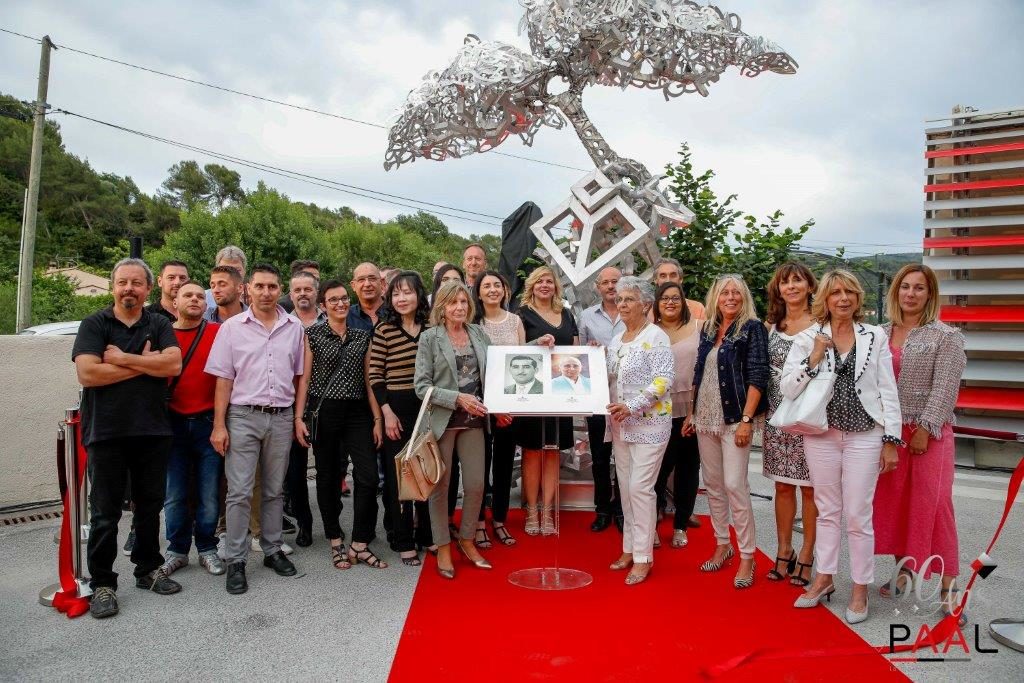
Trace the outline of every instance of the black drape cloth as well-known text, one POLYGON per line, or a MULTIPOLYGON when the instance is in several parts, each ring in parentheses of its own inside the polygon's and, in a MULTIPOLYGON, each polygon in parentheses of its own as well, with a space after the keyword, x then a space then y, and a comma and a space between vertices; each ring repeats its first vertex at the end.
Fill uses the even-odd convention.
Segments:
POLYGON ((523 288, 524 282, 517 273, 522 264, 536 249, 537 240, 529 227, 543 216, 541 209, 531 201, 526 201, 502 222, 502 242, 498 270, 510 283, 512 295, 510 308, 514 310, 518 307, 518 300, 523 288))

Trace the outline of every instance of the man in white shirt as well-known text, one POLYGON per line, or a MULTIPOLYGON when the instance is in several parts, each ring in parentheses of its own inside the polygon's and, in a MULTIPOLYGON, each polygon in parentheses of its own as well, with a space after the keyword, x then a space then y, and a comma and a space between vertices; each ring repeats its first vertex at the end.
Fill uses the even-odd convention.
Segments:
POLYGON ((559 361, 560 376, 552 380, 552 393, 558 395, 581 394, 587 395, 591 393, 591 386, 590 377, 582 376, 582 364, 576 356, 565 356, 559 361))
POLYGON ((539 368, 538 357, 529 355, 517 355, 511 357, 509 361, 509 373, 515 382, 505 386, 504 393, 520 395, 527 394, 543 394, 543 384, 535 377, 539 368))
MULTIPOLYGON (((590 529, 595 532, 604 531, 614 520, 621 533, 623 527, 623 516, 618 488, 612 481, 611 454, 611 443, 603 441, 607 423, 604 415, 594 415, 587 418, 594 484, 594 499, 596 515, 590 529)), ((615 301, 617 284, 622 272, 613 267, 608 267, 599 272, 595 287, 601 298, 601 302, 584 310, 579 327, 580 343, 607 347, 615 336, 626 329, 619 316, 615 301)))

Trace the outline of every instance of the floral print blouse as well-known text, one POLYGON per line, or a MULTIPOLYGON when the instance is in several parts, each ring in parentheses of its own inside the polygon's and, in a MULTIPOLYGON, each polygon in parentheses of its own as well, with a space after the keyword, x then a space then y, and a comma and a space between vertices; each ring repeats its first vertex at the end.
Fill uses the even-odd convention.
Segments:
POLYGON ((672 422, 672 404, 670 390, 675 375, 674 359, 669 338, 665 332, 653 324, 648 324, 631 342, 622 343, 623 332, 615 336, 607 350, 607 354, 613 402, 622 402, 629 408, 631 415, 620 424, 608 419, 613 433, 617 432, 621 440, 630 443, 656 443, 667 442, 671 434, 672 422))

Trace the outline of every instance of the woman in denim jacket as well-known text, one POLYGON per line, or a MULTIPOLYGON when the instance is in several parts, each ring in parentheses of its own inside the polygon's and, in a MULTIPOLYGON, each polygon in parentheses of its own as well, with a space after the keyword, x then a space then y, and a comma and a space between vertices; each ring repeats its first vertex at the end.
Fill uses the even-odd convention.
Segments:
POLYGON ((706 304, 708 316, 701 334, 694 376, 694 407, 683 426, 684 435, 696 431, 702 468, 717 545, 714 555, 700 567, 703 572, 719 571, 734 555, 729 536, 730 513, 736 530, 741 561, 733 583, 737 589, 753 586, 754 576, 755 529, 748 480, 749 455, 755 418, 766 411, 769 371, 766 328, 757 318, 750 291, 740 275, 728 274, 719 277, 708 294, 706 304))

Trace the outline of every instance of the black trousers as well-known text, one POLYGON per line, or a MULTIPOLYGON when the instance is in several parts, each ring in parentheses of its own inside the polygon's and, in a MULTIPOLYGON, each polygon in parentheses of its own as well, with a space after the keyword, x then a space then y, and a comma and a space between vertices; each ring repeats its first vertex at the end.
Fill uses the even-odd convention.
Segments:
POLYGON ((491 417, 490 455, 491 459, 491 498, 492 520, 498 523, 506 522, 510 501, 510 493, 516 446, 514 424, 504 428, 498 427, 495 419, 491 417))
POLYGON ((612 470, 611 466, 612 444, 604 441, 606 419, 605 415, 593 415, 586 418, 592 459, 592 472, 594 483, 594 499, 595 511, 599 514, 606 514, 618 516, 622 515, 621 501, 617 486, 613 485, 611 480, 612 470))
POLYGON ((655 487, 657 499, 657 508, 660 512, 665 509, 667 501, 667 483, 669 475, 674 469, 673 492, 675 506, 674 521, 674 529, 686 529, 686 522, 693 513, 699 485, 700 458, 696 434, 681 436, 681 428, 686 418, 673 418, 672 431, 659 472, 655 487))
POLYGON ((119 548, 117 536, 127 478, 130 472, 136 539, 131 555, 135 578, 145 576, 162 565, 164 560, 160 550, 160 515, 166 492, 167 462, 173 438, 169 436, 140 436, 104 440, 87 446, 90 495, 91 528, 87 549, 87 563, 93 589, 104 587, 117 588, 117 574, 112 568, 119 548))
POLYGON ((368 543, 374 539, 378 511, 376 497, 378 482, 377 460, 372 441, 372 418, 367 401, 325 399, 320 407, 317 440, 312 444, 317 472, 316 477, 317 498, 326 537, 332 539, 341 538, 340 515, 342 510, 341 483, 347 469, 349 455, 352 459, 354 482, 353 502, 354 512, 352 540, 358 543, 368 543))
POLYGON ((289 462, 285 480, 286 496, 291 512, 295 516, 299 527, 307 530, 311 529, 313 520, 309 500, 309 491, 307 481, 308 459, 308 449, 303 446, 293 439, 289 457, 289 462))

